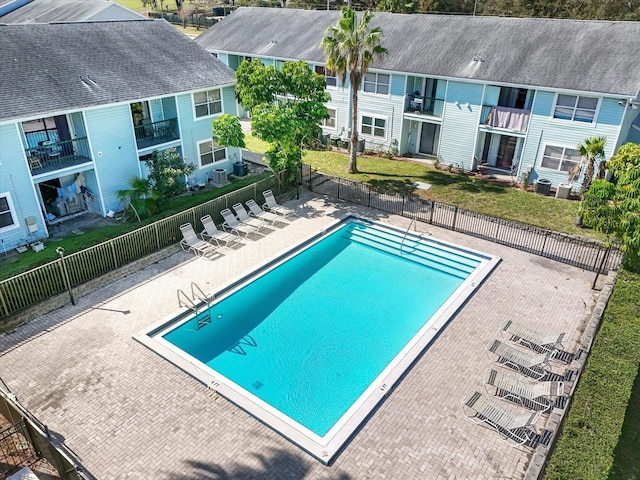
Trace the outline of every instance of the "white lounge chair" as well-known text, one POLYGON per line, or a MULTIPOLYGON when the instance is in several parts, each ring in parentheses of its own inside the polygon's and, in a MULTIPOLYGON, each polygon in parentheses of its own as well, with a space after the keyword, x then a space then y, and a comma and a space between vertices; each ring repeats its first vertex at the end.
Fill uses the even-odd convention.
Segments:
POLYGON ((221 211, 220 213, 225 221, 222 225, 224 231, 226 232, 235 234, 241 237, 243 233, 246 238, 250 234, 257 233, 257 228, 252 226, 241 223, 231 211, 231 210, 227 208, 221 211))
POLYGON ((567 340, 569 333, 563 333, 556 335, 555 334, 547 335, 518 324, 508 319, 501 327, 500 332, 503 337, 515 343, 517 343, 536 351, 545 351, 555 350, 562 347, 562 342, 567 340))
POLYGON ((532 353, 521 350, 506 344, 498 340, 491 340, 486 348, 487 356, 494 364, 501 365, 506 365, 517 370, 523 374, 539 380, 543 378, 547 373, 547 368, 549 368, 549 361, 554 352, 550 351, 545 353, 532 353), (492 360, 490 353, 496 355, 496 359, 492 360))
POLYGON ((489 368, 486 372, 483 381, 486 391, 491 395, 512 400, 519 403, 524 407, 532 410, 544 412, 551 409, 554 404, 552 398, 564 395, 564 383, 560 381, 549 381, 533 383, 526 380, 520 376, 515 376, 505 372, 489 368))
POLYGON ((179 226, 184 238, 180 241, 180 245, 183 251, 188 252, 192 252, 197 256, 205 256, 213 253, 216 251, 216 247, 209 243, 198 238, 191 224, 190 223, 186 223, 179 226))
POLYGON ((250 217, 244 206, 240 203, 235 203, 232 207, 235 211, 238 219, 242 224, 249 225, 256 228, 258 231, 263 228, 267 226, 267 222, 263 220, 256 218, 250 217))
POLYGON ((245 202, 249 210, 250 215, 257 218, 268 222, 272 224, 278 223, 283 221, 283 217, 281 217, 271 212, 264 211, 253 199, 251 199, 245 202))
POLYGON ((264 209, 276 214, 281 215, 286 218, 295 214, 294 210, 291 209, 278 204, 271 190, 267 190, 262 193, 265 199, 265 203, 263 206, 264 209))
POLYGON ((202 239, 209 242, 209 243, 214 242, 219 246, 223 245, 230 246, 239 242, 238 237, 230 233, 220 230, 216 227, 215 223, 210 215, 206 215, 201 218, 201 222, 204 228, 200 235, 202 239))
POLYGON ((471 391, 462 401, 462 407, 464 415, 469 419, 475 423, 485 423, 495 429, 500 435, 502 440, 513 447, 521 445, 532 439, 536 433, 534 426, 542 412, 528 412, 523 414, 519 414, 512 411, 493 399, 476 391, 471 391))

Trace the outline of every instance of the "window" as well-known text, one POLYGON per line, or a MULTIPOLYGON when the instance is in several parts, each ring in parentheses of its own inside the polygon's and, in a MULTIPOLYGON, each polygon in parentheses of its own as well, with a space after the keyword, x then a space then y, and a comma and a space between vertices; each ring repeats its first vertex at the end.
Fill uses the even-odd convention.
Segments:
POLYGON ((580 96, 559 94, 557 97, 553 117, 559 119, 590 123, 594 122, 598 102, 598 98, 580 96))
POLYGON ((329 118, 323 120, 323 126, 328 128, 335 129, 336 129, 336 113, 337 115, 336 109, 332 108, 327 108, 327 111, 329 115, 329 118))
POLYGON ((208 140, 198 144, 200 166, 203 167, 226 159, 226 149, 217 145, 212 140, 208 140))
POLYGON ((319 75, 324 76, 326 81, 326 85, 329 87, 337 87, 337 79, 335 71, 328 70, 323 66, 316 65, 315 68, 315 72, 319 75))
POLYGON ((0 196, 0 231, 7 230, 14 228, 18 226, 13 209, 13 206, 10 195, 9 193, 2 193, 0 196))
POLYGON ((222 106, 221 93, 220 89, 216 89, 203 92, 194 93, 194 102, 196 118, 199 118, 213 115, 222 112, 222 106))
POLYGON ((383 94, 389 94, 390 75, 386 74, 372 73, 367 73, 364 78, 363 88, 364 92, 383 94))
POLYGON ((573 166, 582 161, 580 154, 576 149, 563 147, 551 146, 546 146, 542 159, 541 167, 567 173, 573 166))
POLYGON ((382 138, 386 138, 386 119, 363 115, 361 122, 361 134, 366 135, 382 138))

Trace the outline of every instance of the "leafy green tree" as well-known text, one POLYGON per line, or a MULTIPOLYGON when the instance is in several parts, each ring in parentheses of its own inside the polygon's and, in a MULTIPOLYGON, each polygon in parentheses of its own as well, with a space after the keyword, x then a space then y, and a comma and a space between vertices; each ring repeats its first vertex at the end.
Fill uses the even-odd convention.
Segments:
POLYGON ((594 179, 589 190, 585 193, 582 205, 583 220, 596 230, 617 238, 622 242, 622 248, 625 253, 624 262, 625 267, 631 271, 640 272, 640 145, 629 143, 620 148, 616 154, 607 162, 608 170, 613 176, 614 181, 610 182, 604 179, 594 179))
POLYGON ((376 9, 377 11, 397 13, 414 13, 418 10, 418 6, 417 2, 410 0, 380 0, 377 4, 376 9))
POLYGON ((189 164, 180 156, 175 148, 170 148, 162 151, 154 151, 149 159, 144 161, 149 170, 148 179, 153 190, 162 200, 173 197, 183 192, 185 188, 184 178, 195 170, 194 164, 189 164))
POLYGON ((351 7, 342 8, 342 15, 337 25, 329 27, 326 32, 321 44, 326 56, 326 68, 336 72, 344 86, 348 75, 350 83, 352 116, 351 129, 350 159, 348 173, 357 173, 356 151, 358 139, 358 92, 364 77, 375 59, 383 56, 388 51, 380 45, 383 33, 379 27, 371 27, 370 24, 373 14, 370 10, 364 12, 359 22, 355 11, 351 7))
POLYGON ((271 168, 276 171, 284 169, 292 173, 297 172, 302 158, 304 145, 319 137, 321 130, 320 124, 323 119, 329 118, 325 104, 331 99, 326 90, 326 81, 323 77, 314 73, 305 61, 285 62, 280 71, 274 65, 266 66, 255 58, 252 62, 243 62, 236 72, 236 94, 241 104, 247 109, 251 110, 252 130, 255 135, 271 144, 267 154, 271 168))
POLYGON ((238 117, 225 113, 218 116, 212 122, 212 129, 213 137, 218 145, 226 147, 246 148, 245 136, 238 117))

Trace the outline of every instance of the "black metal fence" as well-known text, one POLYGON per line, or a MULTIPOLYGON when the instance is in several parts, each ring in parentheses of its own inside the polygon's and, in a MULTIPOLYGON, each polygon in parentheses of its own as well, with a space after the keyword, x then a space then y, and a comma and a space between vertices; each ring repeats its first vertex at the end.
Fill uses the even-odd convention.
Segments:
POLYGON ((180 25, 206 29, 219 21, 214 18, 211 13, 206 14, 204 13, 194 13, 186 15, 184 17, 176 13, 147 12, 150 18, 163 18, 169 22, 176 25, 180 25))
POLYGON ((606 245, 598 241, 556 232, 498 218, 464 209, 454 205, 422 199, 417 197, 379 191, 368 185, 314 171, 310 166, 306 165, 303 168, 303 179, 312 191, 387 212, 418 220, 429 224, 481 238, 590 271, 604 272, 618 269, 622 261, 622 252, 619 245, 606 245))

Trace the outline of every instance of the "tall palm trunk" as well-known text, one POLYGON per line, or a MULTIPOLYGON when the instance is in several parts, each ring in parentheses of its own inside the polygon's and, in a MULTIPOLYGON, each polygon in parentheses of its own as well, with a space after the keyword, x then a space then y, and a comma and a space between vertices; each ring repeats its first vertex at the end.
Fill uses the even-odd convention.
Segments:
POLYGON ((588 159, 587 167, 585 171, 581 192, 583 196, 585 192, 589 190, 593 179, 595 166, 595 157, 591 156, 588 159))
POLYGON ((358 173, 357 164, 357 153, 358 131, 357 127, 358 93, 358 87, 352 85, 352 115, 350 145, 350 157, 348 169, 348 173, 358 173))

